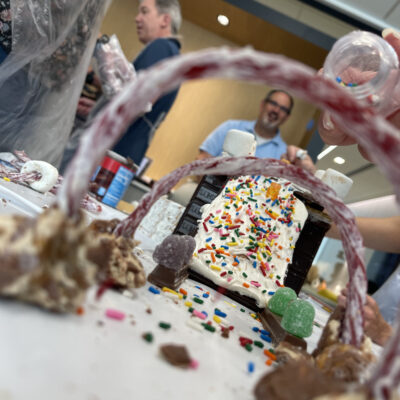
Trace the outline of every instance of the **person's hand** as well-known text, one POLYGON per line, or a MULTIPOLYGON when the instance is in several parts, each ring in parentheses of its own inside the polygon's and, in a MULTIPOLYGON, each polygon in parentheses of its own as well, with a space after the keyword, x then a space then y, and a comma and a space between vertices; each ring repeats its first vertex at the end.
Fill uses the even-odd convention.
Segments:
MULTIPOLYGON (((339 146, 355 144, 356 140, 349 136, 343 131, 336 127, 335 122, 327 112, 323 112, 321 116, 318 125, 318 132, 325 143, 329 145, 337 145, 339 146)), ((383 38, 392 46, 400 59, 400 33, 395 31, 392 29, 385 29, 382 33, 383 38)), ((371 75, 368 71, 360 72, 353 68, 350 69, 344 72, 349 75, 345 79, 355 83, 361 84, 371 79, 371 75)), ((397 108, 394 113, 387 116, 387 120, 400 129, 400 103, 399 99, 400 93, 396 93, 392 98, 393 108, 397 108)), ((359 146, 359 151, 366 159, 370 160, 370 158, 363 148, 359 146)), ((372 74, 376 74, 373 71, 372 74)))
POLYGON ((287 150, 285 154, 281 155, 281 160, 288 160, 292 164, 296 166, 301 167, 305 169, 311 173, 314 174, 316 170, 315 166, 311 158, 306 151, 296 146, 292 145, 288 145, 287 150))
MULTIPOLYGON (((379 345, 384 346, 389 339, 392 333, 392 328, 384 319, 375 300, 371 296, 367 296, 366 303, 364 307, 364 324, 365 334, 371 338, 371 340, 379 345)), ((338 304, 345 307, 346 305, 348 288, 344 288, 338 298, 338 304)))
POLYGON ((78 103, 77 114, 80 116, 86 118, 94 106, 95 105, 95 101, 83 96, 81 97, 80 98, 78 103))

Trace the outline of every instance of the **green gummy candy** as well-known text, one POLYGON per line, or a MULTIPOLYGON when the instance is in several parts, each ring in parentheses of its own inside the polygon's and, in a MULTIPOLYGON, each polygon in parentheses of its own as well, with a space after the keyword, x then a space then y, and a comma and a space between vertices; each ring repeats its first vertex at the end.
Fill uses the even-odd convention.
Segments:
POLYGON ((299 337, 303 338, 311 336, 312 332, 314 316, 315 316, 315 311, 312 305, 306 301, 298 299, 299 300, 292 301, 288 306, 282 318, 281 324, 284 329, 291 334, 299 337))
POLYGON ((278 315, 282 316, 287 307, 290 302, 297 299, 297 296, 294 290, 288 287, 279 288, 271 298, 268 303, 268 308, 274 313, 278 315))

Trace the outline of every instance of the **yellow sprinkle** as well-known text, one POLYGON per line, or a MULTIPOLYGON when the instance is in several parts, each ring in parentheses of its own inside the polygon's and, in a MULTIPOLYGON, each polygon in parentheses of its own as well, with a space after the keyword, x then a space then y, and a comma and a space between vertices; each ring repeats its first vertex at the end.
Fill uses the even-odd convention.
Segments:
POLYGON ((252 316, 250 317, 257 318, 257 315, 254 313, 249 314, 252 316))
POLYGON ((273 273, 270 273, 269 278, 272 279, 273 279, 274 275, 273 273))
POLYGON ((235 305, 224 300, 225 303, 235 308, 236 308, 236 305, 235 305))
POLYGON ((186 301, 185 304, 185 306, 190 307, 192 306, 192 302, 188 301, 186 301))
POLYGON ((3 178, 5 181, 10 182, 10 179, 6 177, 3 177, 3 178))
POLYGON ((272 253, 268 250, 266 248, 266 253, 270 256, 272 256, 272 253))
POLYGON ((296 247, 294 245, 290 245, 290 248, 293 249, 296 247))
POLYGON ((182 299, 183 297, 183 295, 167 287, 163 287, 162 290, 164 292, 168 292, 175 295, 179 297, 179 299, 182 299))
POLYGON ((211 265, 210 268, 213 270, 217 271, 221 271, 221 268, 220 267, 215 265, 211 265))
POLYGON ((262 248, 266 247, 265 246, 265 244, 261 242, 258 242, 258 246, 262 248))
POLYGON ((260 261, 262 261, 262 257, 261 257, 260 253, 257 253, 257 259, 260 261))
POLYGON ((242 245, 244 241, 242 240, 240 240, 240 242, 242 245))
POLYGON ((259 211, 255 211, 255 214, 260 215, 261 213, 259 211))
POLYGON ((257 196, 262 195, 260 194, 262 193, 258 192, 254 194, 257 196))
POLYGON ((213 319, 214 321, 219 324, 221 323, 221 318, 219 316, 215 315, 214 314, 213 319))
POLYGON ((239 244, 236 242, 230 242, 226 244, 229 246, 236 246, 239 244))

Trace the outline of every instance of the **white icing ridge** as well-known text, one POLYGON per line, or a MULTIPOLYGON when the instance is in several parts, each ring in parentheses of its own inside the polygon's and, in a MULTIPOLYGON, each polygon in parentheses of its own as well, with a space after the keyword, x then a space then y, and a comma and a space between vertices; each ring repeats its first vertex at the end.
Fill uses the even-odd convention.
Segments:
POLYGON ((261 176, 244 176, 230 180, 216 199, 210 204, 203 205, 202 218, 199 223, 199 230, 195 237, 196 247, 190 266, 194 270, 220 286, 255 299, 259 307, 265 307, 272 294, 283 284, 288 266, 291 262, 295 245, 308 215, 305 205, 293 195, 294 187, 290 182, 284 179, 268 178, 261 176), (274 196, 274 188, 277 189, 274 196))

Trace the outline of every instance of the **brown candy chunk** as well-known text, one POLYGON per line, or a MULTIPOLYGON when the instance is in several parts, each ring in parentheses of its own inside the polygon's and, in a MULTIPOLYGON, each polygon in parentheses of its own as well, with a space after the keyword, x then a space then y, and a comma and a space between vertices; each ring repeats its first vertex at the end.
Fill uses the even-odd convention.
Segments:
POLYGON ((164 358, 171 364, 178 367, 184 368, 188 368, 191 363, 191 359, 189 354, 185 346, 181 345, 169 344, 164 345, 160 346, 160 351, 164 358))
POLYGON ((254 393, 257 400, 309 400, 321 395, 329 393, 341 393, 345 386, 324 375, 309 362, 299 361, 301 362, 293 362, 280 366, 272 372, 265 375, 259 380, 255 388, 254 393))
POLYGON ((316 366, 326 375, 335 379, 347 382, 352 382, 356 383, 365 381, 366 376, 368 373, 368 367, 373 360, 373 356, 369 353, 364 352, 354 346, 338 343, 327 347, 316 357, 315 362, 316 366))
POLYGON ((302 348, 294 345, 294 344, 284 341, 282 341, 275 350, 276 359, 279 364, 286 364, 295 361, 307 361, 311 363, 314 363, 313 357, 302 348))

